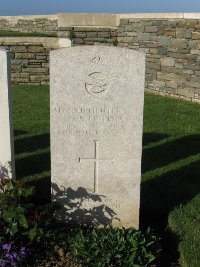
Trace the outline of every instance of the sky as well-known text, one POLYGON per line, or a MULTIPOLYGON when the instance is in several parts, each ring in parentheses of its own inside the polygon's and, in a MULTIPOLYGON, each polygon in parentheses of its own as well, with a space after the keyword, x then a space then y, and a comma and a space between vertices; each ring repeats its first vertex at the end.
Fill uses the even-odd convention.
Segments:
POLYGON ((157 12, 200 12, 200 0, 135 0, 0 0, 0 16, 23 15, 49 14, 62 13, 134 13, 157 12))

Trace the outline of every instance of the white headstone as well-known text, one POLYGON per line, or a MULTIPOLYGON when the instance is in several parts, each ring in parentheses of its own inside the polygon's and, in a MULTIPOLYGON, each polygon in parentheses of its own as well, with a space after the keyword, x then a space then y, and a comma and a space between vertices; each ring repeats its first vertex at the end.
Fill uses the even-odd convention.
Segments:
POLYGON ((12 111, 11 88, 11 82, 10 76, 11 72, 9 52, 4 50, 0 50, 0 178, 13 178, 15 174, 14 157, 14 147, 13 136, 12 115, 12 111))
POLYGON ((110 224, 119 227, 133 227, 138 228, 139 222, 140 191, 141 169, 142 139, 145 60, 144 54, 123 48, 96 46, 82 46, 53 51, 50 55, 51 107, 51 147, 52 193, 53 199, 63 203, 66 209, 66 218, 72 225, 99 226, 110 224))

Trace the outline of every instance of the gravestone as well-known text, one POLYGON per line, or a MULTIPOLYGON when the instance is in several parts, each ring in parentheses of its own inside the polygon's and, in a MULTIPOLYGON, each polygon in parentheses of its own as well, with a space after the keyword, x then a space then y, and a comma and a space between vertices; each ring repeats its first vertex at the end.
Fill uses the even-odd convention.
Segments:
POLYGON ((0 178, 14 178, 15 173, 14 158, 14 145, 13 136, 12 115, 12 111, 11 88, 11 81, 10 76, 11 72, 9 51, 4 50, 0 49, 0 178))
POLYGON ((52 51, 50 55, 51 121, 51 155, 52 199, 65 205, 65 218, 71 225, 90 226, 104 226, 110 224, 117 227, 133 227, 138 228, 139 220, 141 165, 144 87, 145 61, 145 54, 123 48, 96 46, 82 46, 52 51))

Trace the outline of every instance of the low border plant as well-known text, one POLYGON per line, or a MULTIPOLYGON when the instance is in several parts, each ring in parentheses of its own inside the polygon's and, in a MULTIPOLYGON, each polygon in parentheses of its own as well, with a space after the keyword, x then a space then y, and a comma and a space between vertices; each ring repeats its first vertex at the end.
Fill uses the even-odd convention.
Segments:
POLYGON ((71 239, 70 252, 72 259, 76 262, 80 263, 84 266, 91 267, 106 267, 110 266, 121 267, 141 267, 148 266, 152 263, 158 258, 160 251, 160 247, 158 239, 149 229, 144 233, 141 232, 132 228, 127 229, 123 228, 122 229, 109 227, 111 228, 87 230, 78 230, 77 234, 71 239))
POLYGON ((34 187, 13 179, 3 178, 0 181, 0 261, 0 267, 9 266, 18 266, 18 263, 25 259, 27 250, 34 250, 38 245, 41 246, 45 241, 47 228, 54 224, 55 213, 58 209, 58 205, 54 203, 38 206, 31 202, 34 192, 34 187))

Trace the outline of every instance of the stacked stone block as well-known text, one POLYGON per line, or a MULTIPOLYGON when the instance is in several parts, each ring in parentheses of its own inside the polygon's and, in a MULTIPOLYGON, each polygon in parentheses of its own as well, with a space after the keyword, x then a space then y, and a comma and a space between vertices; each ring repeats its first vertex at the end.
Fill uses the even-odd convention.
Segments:
POLYGON ((12 72, 11 79, 13 84, 21 84, 40 85, 49 84, 49 55, 50 49, 45 47, 41 44, 33 44, 21 43, 11 44, 7 43, 6 46, 4 43, 0 43, 0 47, 10 50, 12 59, 11 68, 12 72))
POLYGON ((56 35, 57 34, 58 26, 58 22, 57 18, 40 17, 32 18, 31 20, 31 17, 27 19, 23 18, 16 19, 14 20, 10 20, 6 18, 0 17, 0 30, 18 31, 21 32, 35 32, 52 34, 56 35))
POLYGON ((90 27, 80 26, 77 26, 73 27, 59 27, 58 37, 68 37, 72 39, 73 43, 74 46, 79 45, 93 45, 101 43, 109 45, 114 45, 117 39, 117 27, 90 27))
POLYGON ((150 90, 157 91, 163 93, 190 98, 194 100, 200 100, 200 48, 200 20, 182 19, 170 19, 166 20, 148 19, 122 19, 120 25, 121 26, 117 29, 118 35, 118 46, 126 47, 132 49, 136 49, 146 53, 146 88, 150 90))

